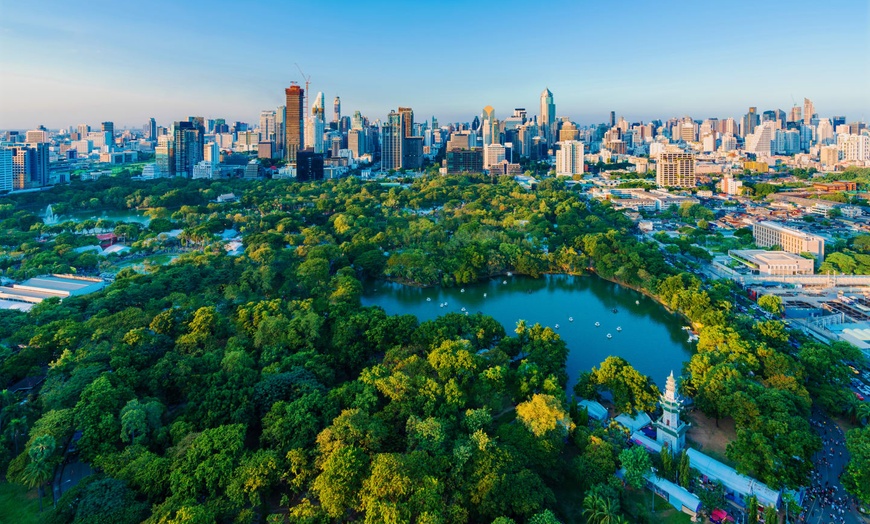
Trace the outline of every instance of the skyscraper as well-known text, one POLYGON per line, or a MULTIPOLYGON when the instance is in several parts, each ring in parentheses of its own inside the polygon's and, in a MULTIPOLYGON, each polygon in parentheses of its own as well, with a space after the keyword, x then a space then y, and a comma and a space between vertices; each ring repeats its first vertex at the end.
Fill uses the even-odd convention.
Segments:
POLYGON ((173 136, 175 148, 174 162, 175 168, 175 175, 191 178, 196 164, 203 160, 204 144, 204 130, 199 124, 189 121, 183 121, 175 122, 173 128, 173 136))
POLYGON ((13 190, 13 154, 12 149, 0 148, 0 192, 7 192, 13 190))
POLYGON ((157 128, 156 121, 152 116, 149 120, 147 125, 148 139, 152 141, 157 141, 157 128))
POLYGON ((110 138, 114 141, 114 126, 113 122, 107 121, 106 122, 102 122, 101 127, 101 131, 110 134, 110 138))
POLYGON ((334 109, 333 122, 339 123, 341 116, 341 106, 340 97, 336 96, 334 100, 334 105, 333 103, 334 109))
POLYGON ((745 115, 743 119, 741 131, 744 137, 748 136, 750 134, 754 131, 760 120, 756 107, 749 107, 749 112, 745 115))
POLYGON ((263 142, 268 141, 276 141, 276 110, 264 110, 260 112, 259 127, 259 141, 263 142))
POLYGON ((554 129, 556 109, 552 92, 547 88, 542 93, 540 98, 541 106, 541 120, 539 123, 544 136, 547 139, 548 143, 552 143, 552 139, 554 135, 554 129))
POLYGON ((611 111, 610 114, 610 128, 615 127, 616 123, 615 111, 611 111))
POLYGON ((304 91, 299 85, 293 85, 285 89, 286 101, 284 122, 286 131, 285 140, 285 158, 288 162, 295 163, 297 156, 297 152, 304 147, 302 131, 303 119, 303 113, 304 91))
POLYGON ((815 110, 813 102, 809 98, 804 98, 803 113, 803 120, 805 125, 810 125, 812 120, 815 115, 815 110))
POLYGON ((490 144, 494 143, 494 140, 492 130, 494 118, 494 110, 491 106, 487 106, 483 109, 482 128, 482 134, 484 150, 490 144))
POLYGON ((403 135, 405 137, 409 137, 413 136, 413 124, 414 118, 413 113, 413 109, 409 107, 398 107, 398 113, 402 115, 403 135))
POLYGON ((567 140, 561 142, 561 147, 556 153, 556 172, 557 176, 572 176, 575 174, 582 174, 584 171, 584 146, 582 142, 571 140, 567 140))
POLYGON ((657 162, 656 182, 659 187, 692 187, 696 186, 695 165, 695 158, 694 154, 675 149, 661 152, 657 162))
POLYGON ((403 114, 391 110, 386 121, 381 126, 381 164, 382 170, 401 169, 403 156, 404 135, 403 114))

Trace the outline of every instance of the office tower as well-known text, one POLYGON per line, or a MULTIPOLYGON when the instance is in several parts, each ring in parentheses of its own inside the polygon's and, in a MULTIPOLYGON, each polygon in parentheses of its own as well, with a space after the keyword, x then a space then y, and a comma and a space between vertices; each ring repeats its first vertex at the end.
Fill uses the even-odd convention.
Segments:
POLYGON ((275 124, 275 141, 276 155, 280 158, 285 158, 284 148, 284 144, 286 137, 285 126, 286 106, 279 106, 276 111, 275 124))
POLYGON ((820 119, 818 123, 816 131, 816 143, 822 145, 830 144, 834 138, 834 130, 829 119, 820 119))
POLYGON ((486 146, 498 141, 493 138, 493 133, 494 109, 490 106, 486 106, 483 110, 482 116, 481 131, 484 149, 484 156, 486 146))
MULTIPOLYGON (((315 116, 321 120, 325 120, 325 98, 323 92, 318 92, 316 96, 313 104, 311 110, 311 116, 315 116)), ((305 141, 306 146, 309 145, 307 141, 305 141)))
POLYGON ((85 124, 79 124, 77 127, 77 131, 82 138, 86 137, 91 130, 89 125, 85 124))
MULTIPOLYGON (((318 115, 322 115, 322 111, 307 118, 305 122, 305 133, 304 135, 307 148, 311 149, 316 153, 324 153, 324 144, 323 137, 325 128, 323 119, 318 115)), ((313 113, 317 108, 316 106, 312 109, 313 113)))
POLYGON ((45 130, 36 129, 27 131, 25 141, 30 144, 43 143, 48 143, 49 139, 48 134, 45 130))
POLYGON ((304 145, 302 136, 304 91, 299 85, 293 85, 285 89, 286 101, 285 118, 284 120, 286 133, 285 136, 285 158, 288 162, 295 163, 297 156, 297 152, 302 149, 304 145))
POLYGON ((556 153, 556 172, 557 176, 572 176, 575 174, 582 174, 584 171, 584 143, 574 140, 562 141, 560 149, 556 153))
POLYGON ((382 170, 398 170, 402 168, 404 137, 404 133, 403 114, 391 110, 386 121, 381 126, 381 134, 380 138, 381 150, 381 164, 382 170))
POLYGON ((175 176, 175 143, 172 135, 162 135, 157 137, 157 145, 155 148, 155 162, 159 171, 162 176, 170 177, 175 176))
POLYGON ((615 127, 616 123, 615 111, 611 111, 610 114, 610 128, 615 127))
POLYGON ((351 129, 348 133, 348 148, 352 153, 354 159, 358 158, 367 153, 366 142, 366 135, 362 129, 351 129))
POLYGON ((10 149, 12 161, 12 179, 13 189, 30 189, 47 185, 49 178, 49 145, 44 143, 35 143, 10 149))
POLYGON ((576 141, 579 137, 579 132, 576 126, 572 122, 568 122, 563 125, 559 132, 559 142, 571 141, 576 141))
POLYGON ((757 113, 757 107, 749 107, 749 112, 745 115, 743 119, 741 132, 744 137, 748 136, 749 134, 753 133, 756 127, 759 123, 759 116, 757 113))
POLYGON ((723 121, 722 126, 722 133, 728 133, 732 135, 738 135, 739 131, 736 123, 733 118, 729 117, 723 121))
POLYGON ((813 102, 809 98, 804 98, 803 113, 803 121, 805 125, 811 125, 813 117, 815 116, 815 110, 813 102))
POLYGON ((363 130, 363 118, 360 111, 355 111, 352 119, 351 126, 351 130, 363 130))
POLYGON ((198 163, 203 160, 204 142, 204 129, 200 126, 198 121, 193 122, 189 120, 183 121, 175 122, 173 129, 173 138, 175 146, 175 167, 174 174, 177 176, 192 177, 194 166, 198 163))
POLYGON ((412 108, 408 107, 398 107, 398 113, 402 115, 403 135, 405 137, 409 137, 413 136, 413 112, 412 108))
POLYGON ((746 136, 744 151, 761 155, 771 155, 772 140, 774 139, 774 130, 771 123, 765 123, 755 129, 753 133, 746 136))
POLYGON ((316 153, 308 149, 297 151, 296 163, 297 167, 297 173, 296 177, 297 181, 304 182, 316 180, 322 180, 324 177, 324 158, 322 154, 316 153))
POLYGON ((412 170, 418 170, 422 168, 423 154, 423 136, 412 136, 410 137, 405 137, 404 139, 402 155, 402 168, 412 170))
POLYGON ((831 119, 832 127, 836 130, 838 126, 843 125, 845 125, 846 121, 846 117, 844 116, 833 116, 831 119))
POLYGON ((763 122, 769 121, 774 122, 776 122, 776 111, 772 110, 767 110, 762 113, 761 120, 763 122))
POLYGON ((484 169, 489 170, 501 162, 505 160, 506 151, 506 147, 496 142, 485 146, 483 151, 484 157, 484 169))
POLYGON ((13 187, 13 154, 12 149, 0 148, 0 192, 5 192, 12 191, 13 187))
POLYGON ((333 122, 339 123, 341 119, 341 106, 340 97, 336 95, 333 105, 334 109, 333 122))
POLYGON ((483 173, 483 152, 479 147, 472 149, 456 149, 447 151, 445 159, 447 174, 476 173, 483 173))
POLYGON ((547 139, 548 144, 552 142, 555 134, 554 130, 555 124, 555 116, 556 110, 552 92, 547 88, 542 93, 540 98, 541 110, 541 119, 539 124, 543 132, 543 136, 547 139))
POLYGON ((276 111, 272 110, 264 110, 260 112, 259 127, 259 141, 263 142, 276 140, 276 111))
POLYGON ((151 141, 157 141, 157 128, 156 121, 152 116, 146 126, 146 130, 147 138, 151 141))
POLYGON ((115 135, 114 132, 114 126, 113 122, 106 121, 101 123, 101 131, 105 133, 109 133, 110 138, 113 140, 115 135))
POLYGON ((801 111, 801 107, 794 105, 790 111, 788 122, 797 122, 802 120, 801 111))
POLYGON ((660 153, 657 163, 656 176, 656 182, 659 187, 692 187, 696 186, 695 166, 695 158, 693 153, 689 153, 678 150, 667 150, 660 153))
POLYGON ((209 163, 213 166, 217 166, 219 163, 219 158, 220 150, 216 142, 209 142, 204 145, 203 156, 203 160, 209 163))

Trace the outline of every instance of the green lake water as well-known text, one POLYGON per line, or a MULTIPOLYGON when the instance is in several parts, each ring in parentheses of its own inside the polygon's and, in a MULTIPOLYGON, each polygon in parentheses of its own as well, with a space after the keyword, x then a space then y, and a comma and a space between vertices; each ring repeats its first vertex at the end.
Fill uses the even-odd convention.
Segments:
POLYGON ((362 298, 363 306, 379 305, 389 314, 413 314, 422 322, 450 312, 462 312, 462 307, 471 314, 478 312, 491 316, 501 323, 508 334, 512 334, 517 322, 522 319, 530 325, 537 323, 554 328, 567 344, 570 351, 567 361, 570 388, 575 383, 579 373, 597 365, 611 354, 623 357, 642 373, 648 375, 661 387, 672 369, 677 377, 692 351, 687 332, 683 330, 684 320, 642 294, 594 276, 577 277, 558 275, 550 275, 537 279, 521 276, 501 277, 461 288, 419 288, 384 282, 378 282, 367 285, 362 298))

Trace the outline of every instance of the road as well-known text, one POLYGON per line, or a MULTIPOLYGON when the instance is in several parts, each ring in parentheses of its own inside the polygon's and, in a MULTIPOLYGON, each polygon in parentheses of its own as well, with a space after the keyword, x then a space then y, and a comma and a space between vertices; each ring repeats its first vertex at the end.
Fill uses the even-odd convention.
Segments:
POLYGON ((804 504, 806 511, 803 522, 814 524, 842 523, 847 524, 863 524, 867 522, 857 510, 854 498, 845 491, 839 479, 850 457, 845 447, 845 437, 842 429, 831 420, 818 412, 814 412, 810 420, 823 441, 823 449, 813 457, 815 469, 812 475, 813 480, 804 504))

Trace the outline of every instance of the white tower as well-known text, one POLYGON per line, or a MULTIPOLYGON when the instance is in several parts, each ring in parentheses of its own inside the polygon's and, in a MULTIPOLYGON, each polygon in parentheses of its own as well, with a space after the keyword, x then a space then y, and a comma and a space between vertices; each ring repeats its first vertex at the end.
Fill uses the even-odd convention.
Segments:
POLYGON ((660 398, 660 404, 663 410, 662 416, 655 423, 657 434, 656 439, 659 443, 668 445, 670 449, 671 453, 677 453, 682 450, 685 445, 685 434, 689 426, 680 420, 680 412, 683 401, 680 396, 676 393, 676 385, 672 371, 667 379, 665 392, 660 398))

